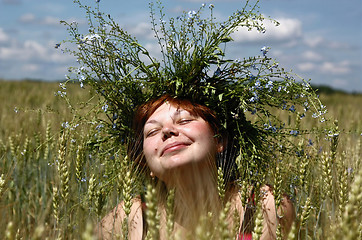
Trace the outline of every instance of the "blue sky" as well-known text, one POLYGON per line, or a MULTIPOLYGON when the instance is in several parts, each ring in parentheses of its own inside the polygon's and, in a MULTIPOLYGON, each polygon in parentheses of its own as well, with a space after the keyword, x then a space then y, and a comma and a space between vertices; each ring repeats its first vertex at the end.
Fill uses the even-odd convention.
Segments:
MULTIPOLYGON (((230 47, 229 52, 232 58, 242 58, 260 54, 260 48, 265 45, 271 47, 269 55, 277 60, 281 66, 289 69, 306 79, 312 79, 312 83, 318 85, 322 84, 351 92, 362 92, 362 0, 260 0, 260 12, 279 21, 281 25, 277 28, 267 24, 267 31, 264 35, 253 32, 239 31, 234 35, 235 43, 230 47)), ((54 48, 55 44, 67 38, 68 34, 64 26, 59 24, 59 20, 76 21, 82 26, 86 27, 84 12, 75 5, 72 0, 0 0, 0 78, 18 80, 26 78, 48 80, 63 80, 67 71, 67 67, 76 65, 73 57, 62 53, 59 49, 54 48)), ((101 0, 101 10, 111 15, 125 30, 134 35, 144 44, 152 48, 149 15, 148 1, 140 0, 101 0)), ((215 5, 214 13, 218 19, 223 20, 237 9, 241 9, 246 1, 236 0, 163 0, 167 15, 177 17, 183 11, 197 10, 203 3, 215 5)), ((96 0, 82 0, 87 4, 94 5, 96 0)))

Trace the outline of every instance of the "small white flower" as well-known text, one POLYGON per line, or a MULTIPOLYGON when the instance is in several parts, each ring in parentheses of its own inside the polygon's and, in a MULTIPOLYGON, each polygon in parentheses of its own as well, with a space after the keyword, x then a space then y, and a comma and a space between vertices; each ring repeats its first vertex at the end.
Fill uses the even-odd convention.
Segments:
POLYGON ((194 18, 196 14, 196 12, 194 11, 189 11, 188 14, 189 18, 194 18))

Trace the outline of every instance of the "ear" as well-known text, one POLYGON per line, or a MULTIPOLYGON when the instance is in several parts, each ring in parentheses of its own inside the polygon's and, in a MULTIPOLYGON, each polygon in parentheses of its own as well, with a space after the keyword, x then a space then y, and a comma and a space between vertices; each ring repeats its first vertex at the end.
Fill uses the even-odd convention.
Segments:
POLYGON ((151 178, 154 178, 155 176, 153 172, 151 170, 150 174, 151 178))
POLYGON ((218 153, 222 153, 225 149, 225 148, 227 145, 227 141, 220 135, 215 135, 214 138, 215 136, 216 148, 218 153))
POLYGON ((224 151, 224 143, 221 141, 220 140, 217 144, 217 152, 220 153, 224 151))

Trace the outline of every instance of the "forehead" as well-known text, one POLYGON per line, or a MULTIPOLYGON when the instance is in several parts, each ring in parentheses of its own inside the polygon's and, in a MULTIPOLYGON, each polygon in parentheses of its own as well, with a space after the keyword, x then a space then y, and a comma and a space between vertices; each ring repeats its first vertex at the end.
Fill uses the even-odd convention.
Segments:
POLYGON ((151 120, 155 118, 162 118, 170 116, 171 117, 175 117, 186 114, 189 115, 191 115, 192 114, 188 111, 182 108, 183 107, 176 106, 167 102, 165 103, 164 103, 154 111, 154 112, 149 118, 149 120, 151 120))

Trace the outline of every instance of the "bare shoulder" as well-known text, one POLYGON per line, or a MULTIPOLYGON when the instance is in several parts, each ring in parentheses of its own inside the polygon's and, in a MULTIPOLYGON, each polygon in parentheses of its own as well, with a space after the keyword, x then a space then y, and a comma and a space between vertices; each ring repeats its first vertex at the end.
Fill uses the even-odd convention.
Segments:
POLYGON ((293 203, 287 195, 283 195, 280 206, 276 209, 275 200, 272 187, 268 185, 262 185, 259 193, 254 192, 252 188, 248 189, 249 197, 247 206, 243 206, 242 199, 239 189, 233 189, 230 196, 231 206, 231 210, 238 212, 240 217, 240 232, 245 232, 247 233, 253 229, 248 229, 248 227, 254 213, 254 208, 257 204, 256 200, 257 198, 256 194, 259 194, 259 200, 261 203, 263 214, 263 227, 261 239, 276 239, 276 233, 277 225, 280 224, 284 237, 288 234, 295 219, 295 211, 293 203))
POLYGON ((131 211, 128 217, 128 219, 124 210, 124 201, 119 204, 101 220, 98 230, 98 234, 99 239, 106 239, 104 240, 113 239, 117 239, 122 238, 123 229, 123 225, 127 223, 124 222, 127 219, 128 233, 128 239, 142 239, 143 229, 142 203, 140 198, 133 198, 132 201, 131 211))

